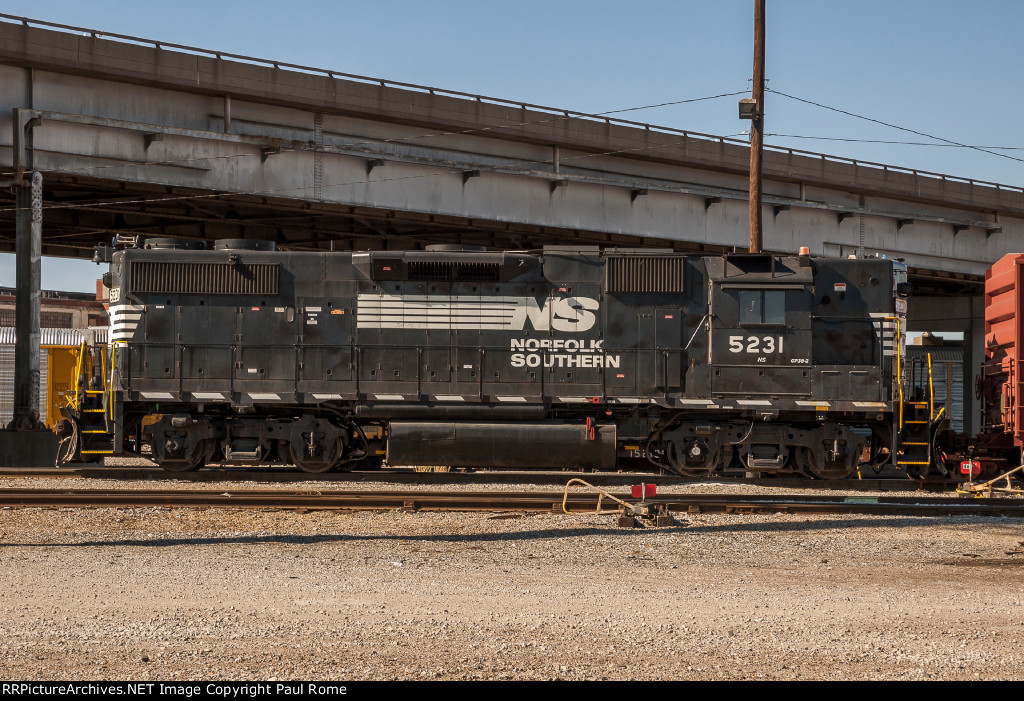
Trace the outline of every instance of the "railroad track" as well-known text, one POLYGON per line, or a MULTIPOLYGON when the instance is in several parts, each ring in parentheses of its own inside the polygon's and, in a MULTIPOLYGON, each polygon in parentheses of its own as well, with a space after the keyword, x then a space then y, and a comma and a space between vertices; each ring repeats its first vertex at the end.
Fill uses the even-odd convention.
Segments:
POLYGON ((214 469, 180 473, 168 472, 158 467, 92 467, 55 469, 39 468, 0 468, 0 478, 84 478, 88 479, 207 482, 307 482, 344 483, 377 482, 412 485, 524 484, 563 485, 575 476, 601 487, 627 486, 643 482, 666 486, 704 483, 708 482, 766 486, 790 489, 889 491, 951 491, 961 484, 958 480, 939 480, 917 481, 902 475, 864 479, 824 480, 779 478, 751 479, 716 477, 712 480, 648 473, 591 473, 528 471, 420 472, 410 469, 388 469, 365 471, 317 473, 275 470, 214 469))
MULTIPOLYGON (((0 507, 18 508, 41 507, 91 507, 95 508, 168 507, 259 509, 455 511, 562 512, 563 492, 484 492, 370 491, 190 490, 0 489, 0 507)), ((652 497, 645 500, 675 513, 794 514, 862 514, 916 516, 943 516, 960 515, 1014 517, 1024 518, 1024 498, 968 498, 839 496, 719 494, 683 494, 652 497)), ((573 513, 594 512, 598 505, 597 495, 587 492, 571 492, 565 502, 566 509, 573 513)), ((620 499, 635 502, 628 494, 616 494, 620 499)), ((613 509, 616 505, 605 499, 604 506, 613 509)))

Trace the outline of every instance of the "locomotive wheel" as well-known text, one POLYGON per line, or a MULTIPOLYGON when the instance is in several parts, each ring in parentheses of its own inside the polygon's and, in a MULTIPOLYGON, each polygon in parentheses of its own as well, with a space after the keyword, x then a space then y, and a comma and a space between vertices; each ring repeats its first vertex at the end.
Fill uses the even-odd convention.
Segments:
POLYGON ((295 465, 304 472, 315 474, 323 473, 331 471, 346 472, 350 472, 361 463, 349 461, 339 461, 332 463, 326 463, 322 461, 302 460, 296 460, 294 453, 292 457, 295 465))
POLYGON ((330 471, 334 466, 330 464, 306 462, 297 463, 297 465, 303 472, 316 474, 330 471))
POLYGON ((816 478, 816 476, 811 470, 810 466, 811 464, 810 459, 806 457, 805 453, 809 450, 803 447, 793 447, 791 461, 793 469, 801 476, 810 479, 816 478))
POLYGON ((687 477, 700 478, 706 477, 716 470, 719 466, 721 461, 721 449, 718 450, 707 464, 698 468, 686 467, 676 470, 680 474, 687 477))
POLYGON ((844 479, 854 471, 845 463, 830 463, 826 461, 824 455, 805 447, 799 449, 801 462, 804 469, 817 479, 830 480, 844 479))
POLYGON ((323 473, 330 471, 335 467, 334 463, 328 462, 321 460, 307 460, 299 459, 303 456, 297 456, 292 450, 292 460, 297 467, 304 472, 316 474, 323 473))
POLYGON ((205 467, 205 460, 201 451, 199 456, 193 463, 176 461, 158 463, 162 470, 172 472, 186 472, 195 471, 205 467))
POLYGON ((717 450, 705 464, 697 466, 688 465, 687 462, 680 457, 677 445, 674 441, 666 441, 665 446, 665 455, 670 466, 670 470, 677 474, 688 477, 699 478, 705 477, 719 467, 721 458, 722 450, 717 450))

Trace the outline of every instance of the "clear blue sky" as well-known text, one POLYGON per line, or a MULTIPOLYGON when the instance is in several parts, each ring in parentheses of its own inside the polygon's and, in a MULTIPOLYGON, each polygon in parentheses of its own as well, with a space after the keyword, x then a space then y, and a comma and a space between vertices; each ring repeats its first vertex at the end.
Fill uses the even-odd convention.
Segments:
MULTIPOLYGON (((4 12, 114 32, 583 111, 600 112, 749 89, 752 70, 753 1, 535 0, 488 2, 463 0, 335 2, 251 0, 247 2, 38 0, 30 5, 6 3, 4 12)), ((999 151, 1010 158, 962 148, 805 139, 800 137, 928 142, 933 140, 770 94, 766 99, 766 129, 769 143, 1016 185, 1024 185, 1024 138, 1018 136, 1022 97, 1020 33, 1024 25, 1024 2, 926 0, 767 0, 767 74, 770 89, 968 145, 1022 148, 999 151)), ((623 117, 712 134, 734 135, 748 127, 736 117, 736 96, 711 101, 625 113, 623 117)), ((98 267, 44 258, 44 288, 91 290, 98 267)), ((13 256, 1 256, 0 284, 13 284, 13 256)))

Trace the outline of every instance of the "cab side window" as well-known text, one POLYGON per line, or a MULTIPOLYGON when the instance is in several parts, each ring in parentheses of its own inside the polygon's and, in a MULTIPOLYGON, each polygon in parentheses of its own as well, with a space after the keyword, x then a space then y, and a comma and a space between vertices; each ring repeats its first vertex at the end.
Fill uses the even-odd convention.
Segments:
POLYGON ((745 290, 740 292, 740 325, 785 325, 785 290, 745 290))

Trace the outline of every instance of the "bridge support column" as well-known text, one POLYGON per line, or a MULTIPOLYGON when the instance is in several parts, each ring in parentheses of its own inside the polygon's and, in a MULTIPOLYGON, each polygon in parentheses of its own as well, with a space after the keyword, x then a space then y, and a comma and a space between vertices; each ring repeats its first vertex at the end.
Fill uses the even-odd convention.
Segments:
POLYGON ((42 175, 34 172, 28 175, 29 183, 18 186, 16 197, 16 254, 15 375, 14 414, 10 428, 23 430, 37 427, 40 414, 39 402, 40 364, 41 256, 42 214, 42 175))
POLYGON ((16 253, 15 376, 13 420, 8 428, 20 430, 37 428, 39 419, 40 343, 42 204, 42 173, 32 171, 31 131, 40 122, 32 110, 15 109, 13 123, 13 144, 16 185, 16 253))
POLYGON ((40 343, 42 206, 43 184, 42 174, 31 170, 31 130, 40 122, 32 110, 14 109, 14 160, 16 184, 16 280, 14 412, 12 421, 0 435, 0 466, 52 467, 56 456, 57 441, 55 435, 45 431, 45 425, 40 419, 40 343))

